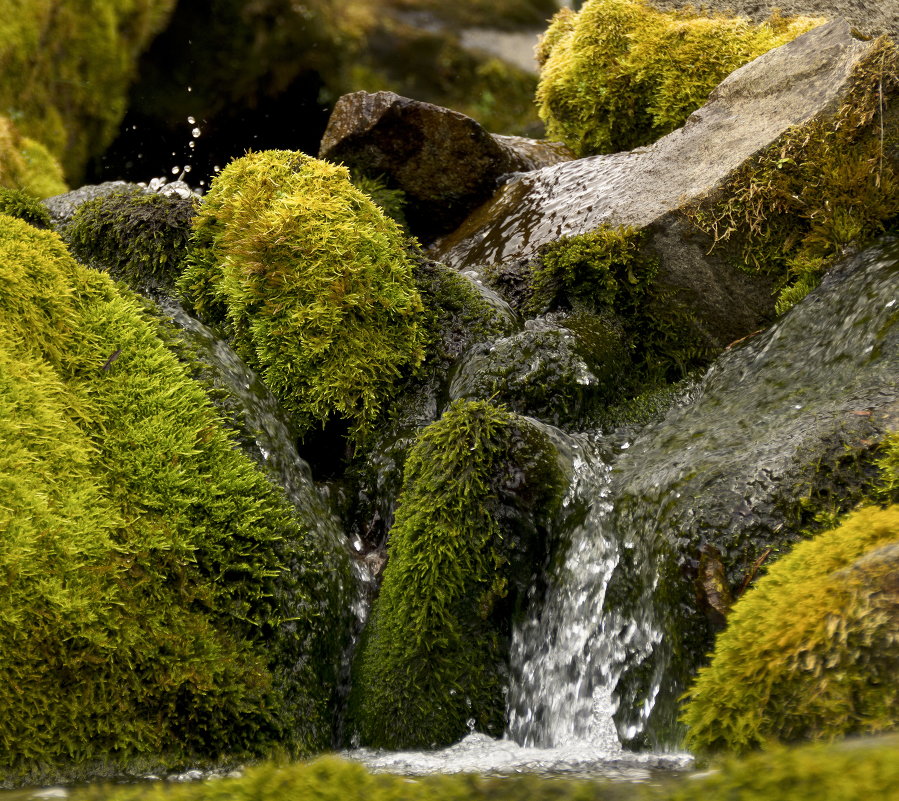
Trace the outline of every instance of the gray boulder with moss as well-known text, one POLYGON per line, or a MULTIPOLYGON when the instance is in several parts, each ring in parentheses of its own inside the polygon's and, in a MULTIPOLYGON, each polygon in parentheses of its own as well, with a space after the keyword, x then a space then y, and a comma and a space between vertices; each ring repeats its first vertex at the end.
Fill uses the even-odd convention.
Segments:
POLYGON ((513 178, 456 231, 433 245, 432 255, 455 267, 482 270, 486 265, 510 263, 522 258, 533 258, 544 245, 563 236, 582 235, 603 226, 633 227, 647 236, 647 249, 661 262, 657 281, 693 311, 697 326, 709 344, 721 347, 766 323, 772 312, 772 279, 763 273, 738 269, 740 259, 721 251, 712 252, 715 234, 695 220, 734 173, 762 153, 776 149, 790 131, 819 119, 836 126, 841 108, 856 101, 861 87, 877 80, 866 73, 866 61, 877 54, 875 43, 855 39, 844 21, 820 27, 738 69, 714 91, 708 103, 692 115, 684 126, 648 147, 559 164, 513 178))
POLYGON ((426 241, 453 230, 470 212, 493 194, 499 177, 506 173, 529 170, 568 160, 572 157, 564 146, 516 137, 495 137, 474 120, 459 112, 400 96, 392 92, 381 91, 375 93, 357 92, 340 97, 331 115, 319 152, 321 158, 344 163, 351 168, 373 175, 384 175, 393 186, 403 190, 409 201, 407 215, 412 231, 426 241))

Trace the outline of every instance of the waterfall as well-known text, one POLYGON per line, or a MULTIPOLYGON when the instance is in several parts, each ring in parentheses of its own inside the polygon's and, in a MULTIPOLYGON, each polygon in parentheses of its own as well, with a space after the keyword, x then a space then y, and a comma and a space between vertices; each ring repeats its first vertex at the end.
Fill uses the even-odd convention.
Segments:
MULTIPOLYGON (((564 503, 559 535, 563 556, 550 567, 544 603, 533 605, 530 615, 513 633, 509 698, 509 736, 523 746, 549 748, 588 745, 612 754, 621 750, 621 740, 613 718, 618 710, 616 686, 624 667, 642 662, 661 641, 661 632, 656 628, 651 598, 646 596, 638 609, 618 609, 608 603, 607 592, 613 574, 624 553, 634 547, 634 543, 620 536, 613 523, 610 493, 612 444, 598 436, 579 435, 565 437, 573 475, 564 503)), ((632 738, 644 724, 653 705, 651 696, 633 724, 629 715, 625 737, 632 738)))

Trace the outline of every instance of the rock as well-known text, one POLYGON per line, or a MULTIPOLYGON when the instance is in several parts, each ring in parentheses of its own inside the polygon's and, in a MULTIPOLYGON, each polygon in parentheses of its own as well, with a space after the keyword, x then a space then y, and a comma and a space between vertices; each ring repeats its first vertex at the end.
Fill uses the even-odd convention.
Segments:
POLYGON ((71 191, 45 199, 43 203, 49 211, 53 227, 57 229, 70 221, 78 207, 85 202, 131 189, 139 189, 139 185, 120 181, 108 181, 94 185, 86 185, 71 191))
POLYGON ((739 168, 788 130, 821 114, 833 114, 848 90, 852 71, 872 49, 872 43, 855 40, 846 22, 838 21, 820 27, 738 69, 716 88, 706 105, 692 114, 685 125, 649 147, 552 165, 511 179, 455 232, 435 243, 430 255, 459 269, 479 269, 535 256, 542 245, 563 237, 587 233, 602 225, 630 226, 648 233, 648 246, 662 262, 658 281, 676 291, 680 300, 692 309, 710 340, 722 346, 759 327, 771 312, 770 288, 764 280, 741 273, 720 254, 707 255, 712 241, 696 230, 683 211, 708 197, 739 168))
POLYGON ((873 462, 880 440, 899 429, 899 315, 896 310, 899 240, 889 238, 837 266, 814 291, 771 328, 721 356, 697 386, 691 403, 671 409, 663 420, 646 428, 616 463, 613 487, 615 524, 622 538, 632 541, 609 584, 606 609, 656 608, 650 628, 663 633, 651 656, 624 678, 618 688, 624 719, 642 691, 635 687, 663 665, 670 681, 654 714, 663 720, 665 705, 684 688, 680 683, 711 647, 712 628, 696 592, 697 564, 712 545, 720 555, 730 593, 738 594, 763 564, 765 568, 806 531, 821 526, 818 516, 844 513, 865 496, 878 474, 873 462))
MULTIPOLYGON (((899 34, 899 4, 894 0, 880 0, 876 3, 869 0, 706 0, 701 4, 705 10, 750 17, 753 21, 760 22, 767 18, 776 10, 785 15, 804 15, 823 16, 831 19, 842 18, 865 35, 874 36, 885 34, 896 38, 899 34)), ((648 0, 649 4, 663 10, 677 9, 696 5, 688 0, 648 0)))
POLYGON ((385 175, 391 184, 405 191, 409 201, 408 221, 412 231, 425 241, 451 231, 475 208, 491 196, 501 175, 557 163, 570 157, 565 148, 557 143, 544 144, 519 137, 494 137, 471 118, 454 111, 387 92, 355 92, 338 99, 322 141, 319 154, 321 158, 340 162, 366 173, 385 175))

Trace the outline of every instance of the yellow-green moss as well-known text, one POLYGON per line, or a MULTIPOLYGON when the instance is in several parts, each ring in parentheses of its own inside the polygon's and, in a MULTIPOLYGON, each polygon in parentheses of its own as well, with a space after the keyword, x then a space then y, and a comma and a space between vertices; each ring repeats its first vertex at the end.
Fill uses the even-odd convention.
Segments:
POLYGON ((848 734, 887 730, 899 726, 899 688, 896 684, 896 643, 899 638, 896 595, 886 588, 896 559, 875 562, 867 569, 851 569, 859 559, 887 545, 899 543, 899 505, 885 509, 864 508, 851 515, 840 527, 801 543, 771 567, 769 573, 738 601, 728 619, 728 628, 718 637, 711 664, 701 670, 687 697, 682 720, 688 725, 687 746, 698 751, 744 751, 774 740, 830 739, 848 734))
POLYGON ((119 290, 107 276, 78 265, 55 235, 0 214, 0 532, 0 708, 0 782, 83 777, 98 769, 259 755, 278 747, 306 753, 330 744, 332 701, 344 630, 346 558, 329 543, 319 543, 268 481, 238 452, 199 385, 191 380, 144 317, 140 300, 119 290))
POLYGON ((775 16, 757 27, 745 19, 717 15, 709 17, 690 9, 670 12, 658 11, 643 0, 588 0, 577 13, 565 8, 555 16, 537 52, 542 71, 536 97, 540 115, 547 125, 547 137, 565 142, 579 156, 623 150, 650 143, 682 125, 689 114, 704 103, 712 90, 732 71, 768 50, 783 44, 824 21, 817 18, 786 18, 775 16))
POLYGON ((899 214, 899 49, 887 39, 881 39, 854 72, 850 89, 838 113, 826 113, 801 126, 789 130, 770 146, 736 171, 720 189, 689 212, 692 221, 714 238, 717 245, 729 247, 749 270, 764 270, 780 277, 782 289, 776 307, 782 313, 816 286, 825 270, 849 249, 865 245, 899 214))
POLYGON ((341 416, 357 435, 368 429, 401 373, 416 367, 422 359, 421 302, 413 283, 411 262, 401 230, 367 196, 351 185, 347 169, 291 151, 266 151, 235 160, 215 178, 194 222, 194 251, 178 287, 202 318, 225 326, 237 352, 260 373, 303 430, 341 416))
POLYGON ((503 605, 514 599, 520 603, 535 564, 545 549, 539 531, 527 518, 546 521, 560 495, 561 474, 547 436, 521 419, 484 401, 455 401, 441 419, 424 430, 407 458, 395 522, 390 534, 388 562, 381 591, 357 657, 351 700, 351 723, 363 745, 396 748, 425 747, 451 744, 469 731, 469 719, 478 730, 501 736, 505 718, 503 678, 510 610, 503 605), (510 512, 511 498, 520 499, 518 513, 510 512))
POLYGON ((0 185, 9 189, 20 189, 28 192, 38 198, 48 197, 67 191, 60 164, 43 145, 32 139, 22 136, 17 126, 4 116, 0 116, 0 185))
POLYGON ((40 228, 51 228, 51 218, 48 210, 32 195, 22 190, 14 190, 0 187, 0 213, 23 220, 40 228))
POLYGON ((50 153, 62 162, 69 180, 77 183, 89 158, 99 154, 112 139, 125 110, 126 95, 140 52, 163 26, 175 4, 175 0, 81 0, 72 3, 55 0, 0 0, 0 76, 0 113, 13 119, 25 135, 48 146, 50 153))

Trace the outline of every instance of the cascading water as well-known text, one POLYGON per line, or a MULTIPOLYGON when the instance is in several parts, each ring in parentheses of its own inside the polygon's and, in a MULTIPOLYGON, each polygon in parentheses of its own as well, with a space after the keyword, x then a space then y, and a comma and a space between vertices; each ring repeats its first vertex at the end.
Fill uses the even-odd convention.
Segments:
POLYGON ((559 527, 564 556, 550 568, 545 599, 514 632, 511 656, 512 681, 509 693, 509 736, 521 745, 543 747, 585 746, 613 755, 621 749, 620 740, 613 718, 619 706, 614 691, 624 665, 642 661, 661 640, 661 632, 656 630, 652 605, 648 602, 635 609, 606 608, 607 587, 623 550, 632 544, 620 539, 612 522, 609 492, 612 456, 610 443, 598 436, 564 437, 572 464, 572 478, 559 527))

